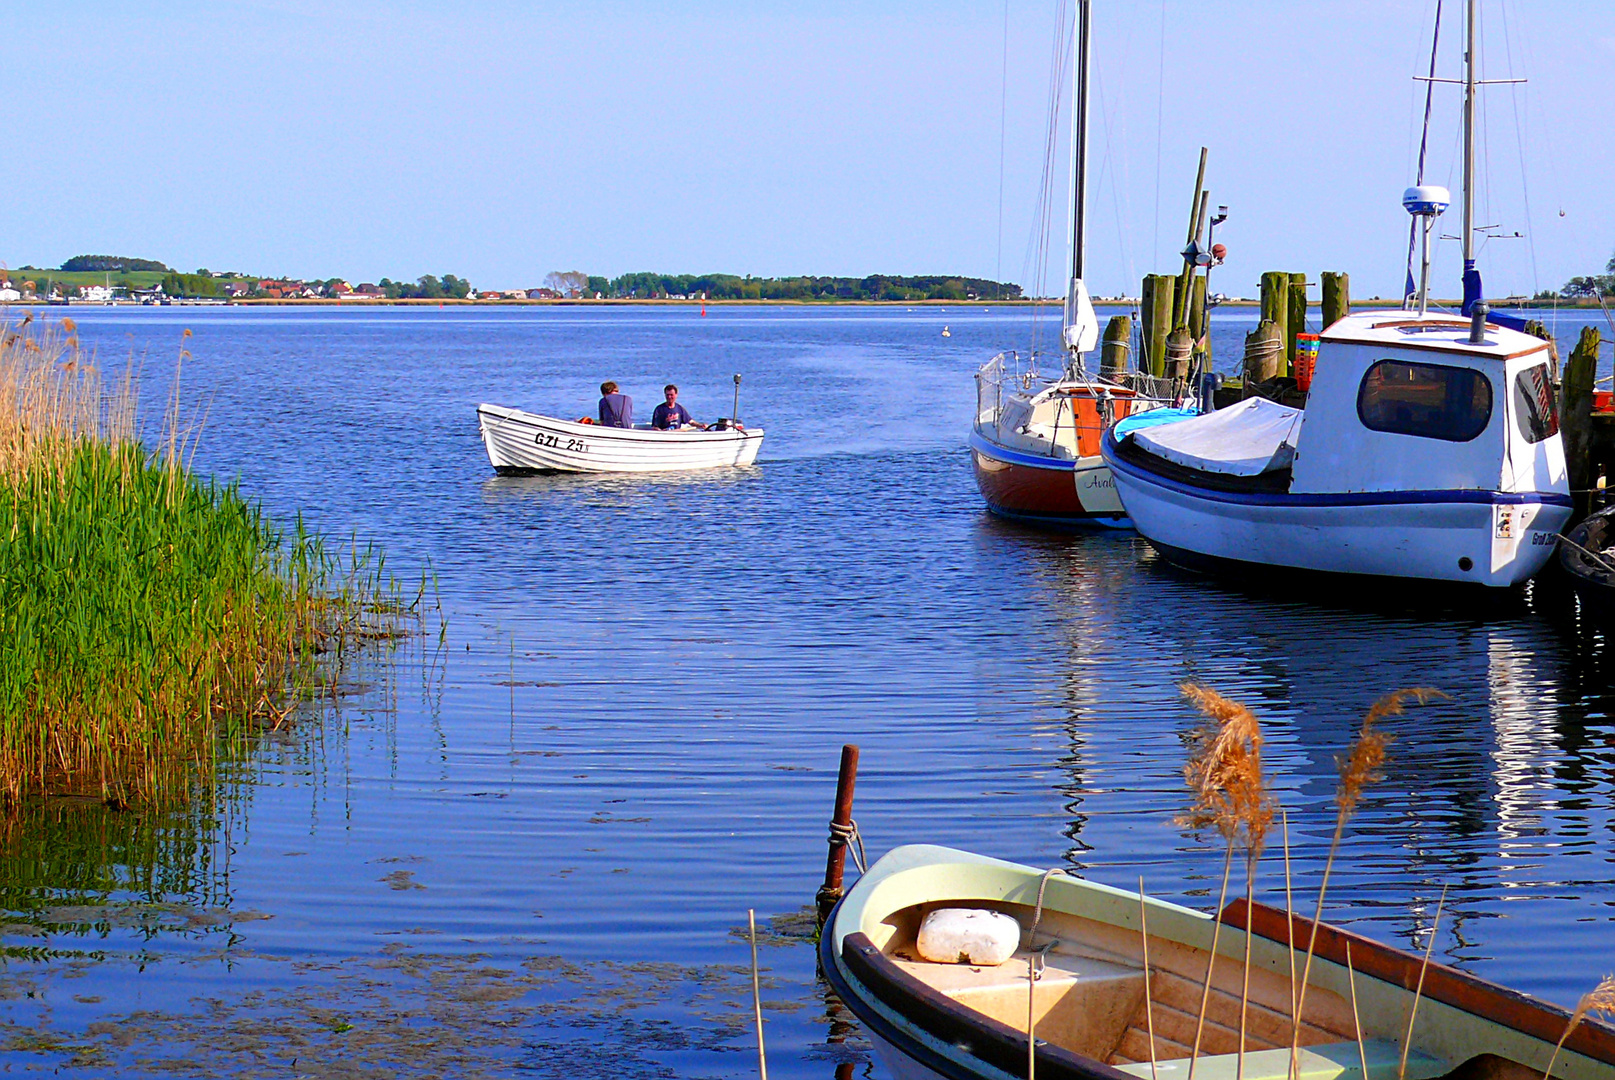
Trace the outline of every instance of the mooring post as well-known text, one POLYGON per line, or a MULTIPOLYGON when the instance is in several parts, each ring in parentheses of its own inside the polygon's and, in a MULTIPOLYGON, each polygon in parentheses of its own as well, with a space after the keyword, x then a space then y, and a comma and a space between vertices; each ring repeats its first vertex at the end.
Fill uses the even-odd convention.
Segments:
POLYGON ((1596 327, 1583 327, 1578 343, 1565 364, 1561 393, 1561 429, 1569 483, 1574 503, 1572 525, 1590 513, 1592 484, 1595 478, 1591 466, 1591 416, 1598 352, 1602 336, 1596 327))
POLYGON ((1307 281, 1305 273, 1291 273, 1288 295, 1288 315, 1285 348, 1286 370, 1284 374, 1293 375, 1297 346, 1296 335, 1306 332, 1308 307, 1307 290, 1307 281))
POLYGON ((1128 356, 1131 340, 1131 317, 1125 314, 1110 317, 1104 332, 1101 365, 1101 375, 1113 378, 1120 378, 1128 369, 1128 356))
POLYGON ((854 744, 845 744, 842 749, 837 782, 834 813, 832 817, 824 882, 816 896, 818 924, 822 927, 843 894, 843 880, 847 846, 852 840, 852 806, 859 756, 859 747, 854 744))
POLYGON ((1321 275, 1322 286, 1321 329, 1326 330, 1332 325, 1350 313, 1349 286, 1349 275, 1343 272, 1326 272, 1321 275))
MULTIPOLYGON (((1148 374, 1158 377, 1166 374, 1166 340, 1173 328, 1172 318, 1177 282, 1174 275, 1149 275, 1145 280, 1145 291, 1148 299, 1143 314, 1145 325, 1145 351, 1148 358, 1148 374)), ((1141 359, 1140 370, 1145 370, 1141 359)))
POLYGON ((1278 367, 1273 374, 1278 375, 1289 374, 1283 343, 1290 337, 1291 329, 1289 325, 1289 299, 1290 273, 1281 271, 1274 271, 1261 274, 1260 299, 1260 323, 1271 323, 1277 332, 1280 343, 1280 354, 1278 367))

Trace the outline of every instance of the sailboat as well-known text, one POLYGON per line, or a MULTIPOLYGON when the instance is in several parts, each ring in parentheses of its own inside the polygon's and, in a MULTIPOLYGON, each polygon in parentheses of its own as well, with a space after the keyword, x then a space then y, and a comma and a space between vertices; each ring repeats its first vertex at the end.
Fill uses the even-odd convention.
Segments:
POLYGON ((1554 387, 1551 343, 1522 332, 1517 320, 1490 315, 1474 258, 1475 3, 1468 0, 1464 114, 1463 211, 1464 304, 1459 317, 1429 310, 1429 232, 1449 200, 1444 189, 1420 185, 1406 190, 1403 204, 1424 226, 1424 256, 1416 308, 1349 315, 1322 331, 1315 375, 1303 410, 1257 398, 1169 427, 1107 435, 1101 451, 1127 512, 1142 535, 1169 560, 1192 567, 1267 574, 1280 569, 1509 588, 1521 584, 1543 567, 1572 511, 1554 387))
POLYGON ((1179 420, 1199 414, 1194 408, 1170 408, 1181 397, 1175 382, 1125 370, 1089 373, 1084 359, 1099 342, 1099 324, 1084 277, 1084 216, 1090 35, 1089 4, 1084 0, 1077 7, 1072 129, 1070 261, 1057 377, 1039 373, 1037 352, 1024 359, 1013 353, 999 353, 977 370, 977 414, 969 440, 976 482, 989 510, 998 515, 1056 528, 1131 527, 1100 452, 1102 434, 1116 422, 1149 412, 1151 421, 1179 420))

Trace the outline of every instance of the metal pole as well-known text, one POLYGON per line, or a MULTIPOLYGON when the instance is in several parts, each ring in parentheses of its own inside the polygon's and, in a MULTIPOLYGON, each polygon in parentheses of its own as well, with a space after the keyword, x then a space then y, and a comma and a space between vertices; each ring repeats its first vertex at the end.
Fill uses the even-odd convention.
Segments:
POLYGON ((738 394, 741 381, 741 375, 737 373, 733 376, 734 388, 734 399, 732 411, 731 422, 738 423, 738 394))
POLYGON ((1418 302, 1418 312, 1421 317, 1427 313, 1428 294, 1428 284, 1431 258, 1430 249, 1430 236, 1435 218, 1431 215, 1421 215, 1422 223, 1422 246, 1421 269, 1418 302))
POLYGON ((844 832, 852 827, 852 806, 859 756, 859 747, 854 744, 845 744, 842 749, 838 774, 832 826, 839 827, 842 832, 832 831, 829 843, 824 882, 816 897, 818 920, 821 927, 843 894, 842 888, 848 839, 844 832))
POLYGON ((1073 200, 1071 240, 1070 279, 1080 279, 1084 276, 1085 234, 1084 214, 1087 146, 1089 67, 1089 0, 1079 0, 1078 7, 1077 63, 1075 67, 1073 123, 1073 200))
POLYGON ((1462 180, 1464 201, 1462 227, 1462 255, 1465 271, 1472 269, 1474 258, 1473 246, 1474 180, 1474 130, 1476 91, 1475 68, 1476 0, 1469 0, 1467 5, 1463 129, 1463 145, 1464 159, 1462 180))

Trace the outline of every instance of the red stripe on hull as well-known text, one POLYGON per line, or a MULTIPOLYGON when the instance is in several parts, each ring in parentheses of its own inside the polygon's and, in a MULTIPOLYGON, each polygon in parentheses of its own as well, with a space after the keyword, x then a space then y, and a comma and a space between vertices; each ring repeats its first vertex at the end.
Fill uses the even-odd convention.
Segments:
POLYGON ((990 509, 1006 516, 1047 521, 1051 523, 1071 523, 1094 522, 1098 516, 1085 511, 1079 498, 1072 468, 1049 469, 1003 461, 984 455, 980 450, 971 450, 975 478, 979 489, 990 509))

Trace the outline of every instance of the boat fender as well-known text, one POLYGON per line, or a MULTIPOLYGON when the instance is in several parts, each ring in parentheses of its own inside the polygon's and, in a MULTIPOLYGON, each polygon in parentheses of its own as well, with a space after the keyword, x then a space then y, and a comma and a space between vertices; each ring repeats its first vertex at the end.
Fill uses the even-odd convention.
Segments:
POLYGON ((981 909, 943 908, 931 912, 923 920, 916 941, 917 951, 924 960, 941 963, 966 963, 983 966, 997 966, 1009 959, 1017 949, 1021 934, 1019 923, 1009 915, 981 909))

